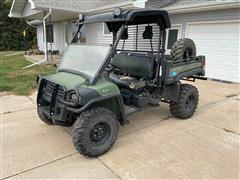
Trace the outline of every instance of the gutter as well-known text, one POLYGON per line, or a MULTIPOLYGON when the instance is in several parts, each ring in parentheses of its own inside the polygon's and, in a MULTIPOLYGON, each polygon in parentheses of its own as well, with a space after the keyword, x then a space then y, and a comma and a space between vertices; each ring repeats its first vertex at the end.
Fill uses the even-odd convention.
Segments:
POLYGON ((83 14, 94 11, 99 11, 105 9, 116 7, 131 5, 134 3, 131 1, 127 1, 127 2, 114 4, 114 5, 103 6, 103 7, 91 9, 86 11, 85 10, 83 11, 78 11, 80 10, 70 8, 58 7, 51 5, 36 4, 37 8, 40 9, 50 8, 58 10, 69 11, 77 13, 83 13, 83 14))
POLYGON ((28 0, 28 1, 31 5, 31 9, 35 9, 36 7, 35 6, 35 2, 34 4, 33 0, 28 0))
POLYGON ((26 20, 26 23, 30 26, 36 29, 37 29, 37 26, 32 25, 30 21, 28 20, 26 20))
POLYGON ((219 4, 214 3, 210 3, 202 5, 192 6, 184 6, 186 7, 180 6, 172 8, 170 7, 168 8, 167 6, 166 8, 162 7, 161 9, 168 11, 169 14, 176 14, 192 12, 208 11, 215 10, 227 9, 240 8, 240 2, 231 2, 227 3, 217 3, 219 4))
POLYGON ((15 3, 15 0, 13 0, 13 2, 11 6, 10 13, 9 11, 8 17, 12 17, 12 13, 13 7, 15 3))
POLYGON ((136 0, 135 2, 131 1, 129 1, 122 3, 115 4, 113 5, 105 6, 98 8, 96 8, 83 12, 89 14, 94 14, 106 12, 112 11, 113 8, 119 7, 123 9, 132 9, 141 8, 145 8, 145 2, 148 0, 136 0))
POLYGON ((38 62, 24 67, 23 69, 25 69, 31 67, 35 65, 41 64, 47 61, 47 45, 46 30, 46 19, 51 15, 52 11, 51 7, 50 9, 49 7, 49 11, 47 15, 43 17, 43 26, 44 40, 44 51, 45 53, 44 60, 38 62))
POLYGON ((107 6, 103 6, 101 7, 88 10, 84 11, 80 11, 76 9, 66 8, 50 6, 49 5, 47 6, 40 4, 36 4, 37 8, 41 9, 50 8, 60 10, 70 11, 75 13, 90 14, 95 14, 104 12, 108 12, 112 10, 113 8, 120 7, 123 9, 132 9, 141 8, 145 8, 145 2, 148 0, 139 0, 131 1, 132 0, 124 2, 112 4, 107 6))

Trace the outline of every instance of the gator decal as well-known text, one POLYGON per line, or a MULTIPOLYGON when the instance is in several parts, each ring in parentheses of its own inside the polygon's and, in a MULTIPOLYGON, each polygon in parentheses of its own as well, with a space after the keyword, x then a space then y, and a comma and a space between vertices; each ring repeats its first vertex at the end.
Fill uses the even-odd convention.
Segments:
POLYGON ((180 74, 180 73, 190 70, 201 67, 201 63, 199 62, 197 63, 196 63, 185 65, 175 67, 171 68, 170 68, 168 76, 169 78, 173 78, 180 74))

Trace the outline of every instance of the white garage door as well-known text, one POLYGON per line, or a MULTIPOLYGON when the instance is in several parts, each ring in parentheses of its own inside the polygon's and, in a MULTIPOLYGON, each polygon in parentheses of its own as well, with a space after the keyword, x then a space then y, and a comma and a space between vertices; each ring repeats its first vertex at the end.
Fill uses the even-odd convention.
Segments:
POLYGON ((217 79, 234 82, 240 82, 240 77, 239 72, 240 66, 239 62, 240 60, 239 56, 240 46, 240 36, 239 32, 240 26, 240 22, 227 22, 222 23, 210 23, 192 24, 188 24, 187 29, 187 36, 195 41, 197 49, 197 54, 206 56, 206 77, 217 79))

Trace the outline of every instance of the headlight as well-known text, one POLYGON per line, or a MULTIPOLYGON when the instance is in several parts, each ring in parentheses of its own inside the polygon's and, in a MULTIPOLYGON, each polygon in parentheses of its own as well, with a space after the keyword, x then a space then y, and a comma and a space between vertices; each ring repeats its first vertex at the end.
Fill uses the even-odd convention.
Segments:
POLYGON ((75 92, 77 91, 68 91, 70 92, 66 92, 65 99, 65 101, 70 102, 72 102, 76 104, 80 102, 80 96, 75 92))
POLYGON ((72 102, 77 103, 78 103, 78 95, 75 93, 74 93, 70 95, 71 99, 72 102))

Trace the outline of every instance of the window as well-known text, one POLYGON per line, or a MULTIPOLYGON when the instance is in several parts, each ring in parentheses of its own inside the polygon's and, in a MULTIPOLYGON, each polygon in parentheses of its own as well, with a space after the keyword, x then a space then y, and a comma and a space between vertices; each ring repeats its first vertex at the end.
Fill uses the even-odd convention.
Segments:
POLYGON ((168 34, 167 49, 171 49, 172 45, 177 41, 178 37, 178 31, 180 30, 176 29, 170 29, 168 33, 168 34))
POLYGON ((53 33, 53 25, 51 24, 49 25, 47 25, 46 28, 46 34, 47 42, 52 43, 54 42, 53 33))
POLYGON ((106 35, 112 34, 111 33, 108 28, 106 24, 107 23, 103 23, 103 34, 106 35))

